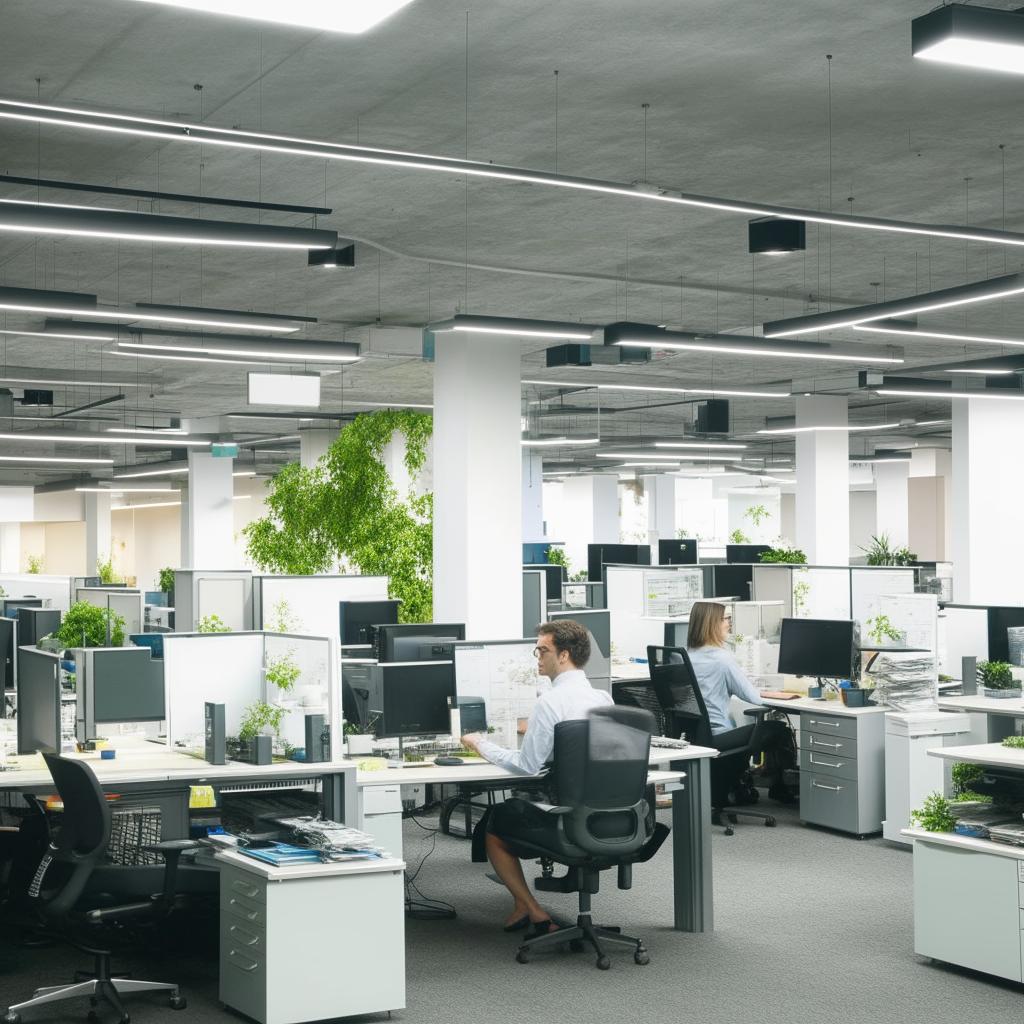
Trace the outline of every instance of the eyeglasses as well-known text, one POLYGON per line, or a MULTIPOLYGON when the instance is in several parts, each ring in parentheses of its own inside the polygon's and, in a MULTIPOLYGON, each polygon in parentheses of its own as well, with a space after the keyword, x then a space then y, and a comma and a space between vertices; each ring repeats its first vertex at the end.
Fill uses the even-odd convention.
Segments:
POLYGON ((538 646, 533 649, 532 653, 534 657, 539 657, 543 654, 551 653, 551 648, 543 647, 538 646))

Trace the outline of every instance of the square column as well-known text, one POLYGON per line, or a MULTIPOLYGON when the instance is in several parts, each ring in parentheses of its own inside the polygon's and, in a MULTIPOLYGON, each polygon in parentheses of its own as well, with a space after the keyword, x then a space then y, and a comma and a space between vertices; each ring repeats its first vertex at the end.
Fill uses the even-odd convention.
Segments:
POLYGON ((84 504, 86 535, 86 575, 94 575, 98 562, 112 558, 111 544, 111 498, 110 494, 86 493, 84 497, 84 504))
POLYGON ((182 501, 182 567, 204 569, 235 569, 233 507, 233 459, 213 456, 210 452, 190 450, 188 454, 188 490, 182 501))
MULTIPOLYGON (((546 540, 544 525, 543 492, 543 463, 541 455, 524 449, 522 455, 522 530, 524 543, 538 543, 546 540)), ((556 536, 556 540, 564 539, 556 536)))
POLYGON ((16 522, 0 523, 0 572, 11 573, 18 573, 22 571, 20 562, 21 550, 21 524, 16 522))
POLYGON ((825 565, 846 565, 849 561, 849 467, 847 398, 843 397, 810 395, 796 398, 796 426, 837 428, 797 433, 795 446, 796 482, 796 545, 806 553, 809 563, 825 565))
POLYGON ((618 474, 602 474, 590 476, 567 477, 563 486, 561 522, 552 528, 557 538, 564 540, 566 553, 573 567, 586 569, 588 561, 587 546, 592 543, 619 543, 618 474))
POLYGON ((522 478, 520 343, 496 340, 493 336, 442 332, 435 339, 433 459, 434 499, 434 621, 466 623, 467 639, 507 639, 522 636, 522 478))
POLYGON ((1017 541, 1020 533, 1020 511, 1024 498, 1024 479, 1012 464, 1024 434, 1024 403, 980 399, 952 400, 952 559, 954 563, 954 600, 959 603, 1006 605, 1021 605, 1021 579, 1024 574, 1024 550, 1017 541))
POLYGON ((910 462, 896 462, 892 463, 877 463, 873 466, 876 485, 876 510, 875 535, 880 537, 883 533, 888 536, 890 547, 895 548, 906 547, 909 543, 909 488, 910 462))
POLYGON ((675 539, 676 521, 676 478, 666 474, 642 476, 643 489, 647 496, 648 542, 656 547, 660 539, 675 539))

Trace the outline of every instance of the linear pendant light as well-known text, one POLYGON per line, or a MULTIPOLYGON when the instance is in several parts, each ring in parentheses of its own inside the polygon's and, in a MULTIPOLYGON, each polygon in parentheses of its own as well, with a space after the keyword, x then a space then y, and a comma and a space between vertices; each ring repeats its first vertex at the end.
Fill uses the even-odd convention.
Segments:
POLYGON ((596 326, 587 324, 521 318, 475 315, 458 314, 446 320, 428 324, 426 329, 435 334, 455 332, 460 333, 489 334, 512 337, 572 340, 589 343, 596 326))
POLYGON ((677 462, 681 460, 740 461, 741 455, 727 455, 692 453, 679 454, 675 455, 663 454, 648 451, 632 452, 606 453, 596 453, 596 458, 609 459, 640 459, 652 461, 677 462))
POLYGON ((1018 246, 1024 245, 1024 234, 957 225, 935 225, 833 213, 679 192, 641 182, 628 183, 558 174, 545 171, 394 150, 213 127, 196 123, 168 121, 0 98, 0 117, 16 120, 47 123, 65 127, 286 154, 304 157, 390 166, 498 180, 542 184, 548 186, 687 207, 729 212, 747 216, 779 217, 835 226, 1018 246))
POLYGON ((89 333, 85 331, 64 333, 57 331, 46 330, 42 331, 0 329, 0 335, 19 337, 42 337, 63 340, 110 342, 115 340, 114 335, 89 333))
POLYGON ((176 493, 169 483, 162 485, 155 484, 144 486, 140 485, 86 486, 74 487, 76 493, 103 493, 110 494, 133 493, 176 493))
POLYGON ((122 472, 115 471, 113 475, 114 480, 127 479, 135 479, 175 475, 188 474, 189 470, 187 465, 175 464, 163 467, 154 465, 155 468, 143 469, 129 469, 125 466, 122 472))
POLYGON ((878 395, 906 397, 956 399, 970 399, 1024 401, 1024 391, 1004 389, 955 389, 931 388, 927 386, 915 387, 904 385, 883 385, 871 389, 878 395))
POLYGON ((938 8, 912 21, 912 52, 914 57, 922 60, 997 71, 1024 74, 1024 17, 1016 11, 952 4, 938 8))
POLYGON ((0 441, 81 444, 156 445, 162 447, 209 447, 210 441, 182 438, 177 436, 173 437, 144 437, 134 436, 130 438, 112 436, 107 434, 63 433, 44 433, 33 431, 0 433, 0 441))
POLYGON ((347 363, 358 361, 360 357, 360 347, 357 343, 325 340, 270 340, 241 339, 233 340, 222 339, 204 344, 177 339, 156 341, 118 341, 118 348, 135 352, 166 352, 182 354, 248 356, 266 360, 309 361, 336 363, 347 363))
POLYGON ((524 379, 521 383, 559 388, 570 388, 583 390, 594 389, 600 390, 678 394, 698 394, 716 396, 728 396, 784 399, 791 397, 791 390, 777 391, 743 388, 736 388, 728 386, 712 388, 682 387, 598 383, 593 382, 548 381, 532 379, 524 379))
POLYGON ((409 4, 412 0, 289 0, 288 4, 276 0, 136 0, 211 14, 231 16, 322 31, 330 31, 347 34, 360 34, 372 28, 409 4))
POLYGON ((899 429, 905 425, 896 422, 876 424, 839 426, 841 425, 821 425, 799 426, 759 429, 756 434, 763 435, 790 435, 803 433, 826 432, 864 432, 880 430, 894 430, 899 429))
POLYGON ((112 465, 114 459, 102 458, 68 457, 63 456, 57 457, 0 455, 0 463, 8 462, 17 463, 57 464, 66 465, 112 465))
POLYGON ((332 249, 337 243, 337 231, 189 218, 71 205, 0 199, 0 231, 36 234, 65 235, 163 243, 303 250, 332 249))
POLYGON ((901 336, 919 339, 932 339, 956 342, 969 342, 995 344, 1001 346, 1024 347, 1024 339, 982 334, 968 334, 959 332, 930 330, 914 326, 913 321, 889 320, 854 325, 854 329, 858 331, 901 336))
POLYGON ((981 281, 916 295, 901 299, 792 318, 765 322, 762 328, 766 337, 775 338, 820 331, 851 327, 865 323, 999 299, 1024 292, 1024 274, 1009 274, 981 281))
POLYGON ((268 364, 268 359, 237 356, 207 356, 176 354, 161 351, 153 352, 145 352, 118 348, 110 352, 110 355, 137 359, 210 364, 221 364, 235 366, 264 366, 268 364))
POLYGON ((689 442, 659 441, 654 443, 656 448, 677 449, 714 449, 731 450, 746 449, 748 445, 740 443, 708 442, 701 442, 697 441, 689 442))
POLYGON ((702 352, 740 357, 787 358, 874 364, 903 364, 903 351, 896 347, 838 346, 823 342, 807 341, 790 341, 772 342, 759 337, 715 334, 703 334, 687 331, 670 331, 646 324, 616 323, 603 328, 604 342, 609 345, 657 350, 702 352))
POLYGON ((592 445, 600 443, 600 438, 576 438, 558 437, 556 438, 532 439, 523 439, 520 444, 524 447, 561 447, 584 446, 592 445))

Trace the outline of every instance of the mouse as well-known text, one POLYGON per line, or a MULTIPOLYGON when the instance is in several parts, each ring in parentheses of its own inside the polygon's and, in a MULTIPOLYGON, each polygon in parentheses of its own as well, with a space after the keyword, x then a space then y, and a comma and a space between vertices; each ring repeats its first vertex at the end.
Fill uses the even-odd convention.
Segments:
POLYGON ((461 765, 465 763, 462 758, 450 756, 440 756, 435 758, 434 759, 434 764, 441 766, 450 766, 461 765))

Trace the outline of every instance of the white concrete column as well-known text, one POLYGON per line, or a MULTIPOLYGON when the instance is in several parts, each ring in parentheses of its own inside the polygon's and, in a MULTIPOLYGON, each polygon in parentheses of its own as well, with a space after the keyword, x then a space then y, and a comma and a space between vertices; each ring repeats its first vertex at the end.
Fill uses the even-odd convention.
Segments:
POLYGON ((325 454, 330 445, 338 437, 338 430, 329 428, 303 428, 299 430, 300 448, 300 463, 305 468, 312 468, 324 453, 325 454))
POLYGON ((233 532, 233 458, 214 457, 210 452, 190 450, 188 454, 189 471, 187 496, 182 497, 182 567, 220 570, 235 568, 233 532))
POLYGON ((658 541, 664 539, 674 539, 676 527, 676 478, 668 474, 644 475, 642 479, 644 491, 647 496, 647 517, 648 541, 653 547, 656 555, 658 541))
POLYGON ((847 397, 813 395, 796 398, 796 426, 837 428, 796 433, 796 545, 805 552, 810 563, 826 565, 846 565, 849 559, 849 470, 847 397))
POLYGON ((557 526, 552 526, 553 540, 564 540, 566 553, 574 569, 585 569, 588 563, 588 545, 592 543, 619 543, 618 474, 600 474, 591 476, 568 477, 563 485, 561 519, 557 526))
POLYGON ((14 522, 0 523, 0 572, 18 573, 22 571, 20 564, 21 540, 21 528, 20 523, 14 522))
POLYGON ((519 342, 497 340, 492 336, 446 333, 436 335, 434 377, 434 620, 440 622, 465 622, 468 639, 503 639, 519 637, 522 631, 522 475, 520 355, 519 342))
POLYGON ((954 599, 957 603, 1020 605, 1021 580, 1024 575, 1024 549, 1016 542, 1020 534, 1020 512, 1024 499, 1024 478, 1012 463, 1024 434, 1024 403, 974 398, 952 401, 953 473, 952 500, 952 558, 954 565, 954 599))
POLYGON ((887 535, 891 548, 906 547, 909 543, 909 462, 874 463, 874 472, 876 487, 875 520, 875 536, 887 535))
MULTIPOLYGON (((522 531, 524 543, 538 543, 546 540, 544 521, 543 494, 543 462, 541 454, 524 449, 522 455, 522 531)), ((561 537, 552 539, 561 540, 561 537)))
POLYGON ((95 575, 97 562, 106 561, 112 557, 111 544, 111 494, 85 493, 84 498, 86 545, 86 575, 95 575))

